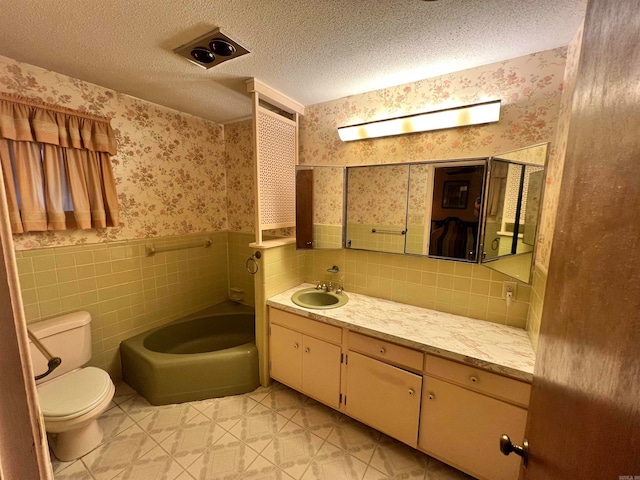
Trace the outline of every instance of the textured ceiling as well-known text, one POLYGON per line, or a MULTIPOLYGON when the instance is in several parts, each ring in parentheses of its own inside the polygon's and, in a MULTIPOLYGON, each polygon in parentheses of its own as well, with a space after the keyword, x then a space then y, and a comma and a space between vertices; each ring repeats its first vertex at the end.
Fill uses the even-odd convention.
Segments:
POLYGON ((0 0, 0 54, 202 117, 223 123, 251 115, 251 105, 245 90, 245 80, 254 77, 301 103, 307 105, 503 60, 568 44, 584 17, 586 0, 538 0, 534 2, 515 0, 442 0, 435 2, 416 0, 100 0, 0 0), (173 54, 174 49, 216 27, 249 49, 250 54, 206 71, 173 54))

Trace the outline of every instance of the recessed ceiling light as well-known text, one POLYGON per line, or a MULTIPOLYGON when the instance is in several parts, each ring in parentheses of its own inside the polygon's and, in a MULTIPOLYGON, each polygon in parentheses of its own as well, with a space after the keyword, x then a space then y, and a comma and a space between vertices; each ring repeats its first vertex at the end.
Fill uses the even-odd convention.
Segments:
POLYGON ((231 56, 236 52, 236 48, 229 42, 222 39, 216 38, 210 42, 209 46, 212 52, 217 55, 226 56, 231 56))
POLYGON ((247 49, 221 32, 219 28, 198 38, 174 50, 175 53, 185 58, 191 62, 203 68, 207 69, 215 66, 225 61, 250 53, 247 49))

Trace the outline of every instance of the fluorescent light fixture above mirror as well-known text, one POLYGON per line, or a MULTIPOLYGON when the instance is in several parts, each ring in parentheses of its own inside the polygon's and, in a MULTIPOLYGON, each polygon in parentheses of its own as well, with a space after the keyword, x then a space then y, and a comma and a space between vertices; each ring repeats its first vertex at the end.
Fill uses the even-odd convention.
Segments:
POLYGON ((491 123, 499 121, 501 101, 496 100, 488 102, 411 115, 338 128, 338 132, 342 141, 349 141, 405 134, 474 125, 491 123))

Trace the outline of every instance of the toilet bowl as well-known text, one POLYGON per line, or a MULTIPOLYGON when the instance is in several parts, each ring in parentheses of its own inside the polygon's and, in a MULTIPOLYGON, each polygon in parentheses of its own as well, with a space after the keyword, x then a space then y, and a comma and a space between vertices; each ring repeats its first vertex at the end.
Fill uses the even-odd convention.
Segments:
MULTIPOLYGON (((115 392, 115 387, 108 373, 96 367, 82 367, 91 357, 90 313, 86 312, 77 312, 30 325, 30 329, 52 354, 62 358, 62 364, 48 376, 36 381, 40 408, 52 451, 59 460, 66 461, 75 460, 99 446, 103 439, 103 432, 98 422, 98 417, 108 409, 115 392)), ((32 344, 31 353, 36 375, 46 370, 46 360, 32 344)))

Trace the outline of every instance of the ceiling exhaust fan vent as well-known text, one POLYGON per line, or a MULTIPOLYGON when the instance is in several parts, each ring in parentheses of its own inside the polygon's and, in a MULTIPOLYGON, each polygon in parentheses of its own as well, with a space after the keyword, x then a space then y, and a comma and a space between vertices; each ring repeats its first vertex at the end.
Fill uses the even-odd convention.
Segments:
POLYGON ((203 68, 208 69, 228 60, 250 53, 247 49, 221 32, 219 28, 218 28, 174 50, 175 53, 185 58, 191 62, 203 68))

